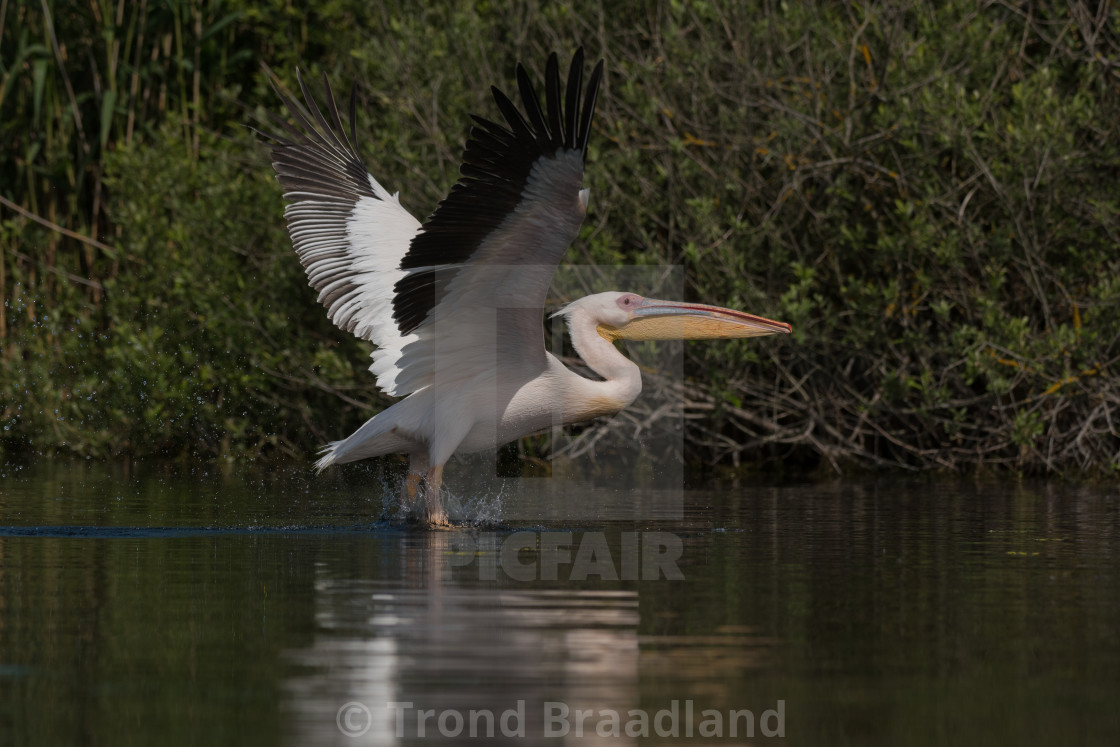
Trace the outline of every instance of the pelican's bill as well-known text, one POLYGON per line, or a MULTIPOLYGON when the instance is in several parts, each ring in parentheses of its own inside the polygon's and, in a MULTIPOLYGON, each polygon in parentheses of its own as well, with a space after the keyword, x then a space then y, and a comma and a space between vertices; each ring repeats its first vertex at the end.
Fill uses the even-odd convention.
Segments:
POLYGON ((620 327, 601 324, 598 329, 600 335, 611 341, 622 339, 638 341, 653 340, 689 340, 742 338, 791 333, 792 328, 789 324, 734 310, 710 305, 644 299, 639 307, 634 310, 632 319, 620 327))

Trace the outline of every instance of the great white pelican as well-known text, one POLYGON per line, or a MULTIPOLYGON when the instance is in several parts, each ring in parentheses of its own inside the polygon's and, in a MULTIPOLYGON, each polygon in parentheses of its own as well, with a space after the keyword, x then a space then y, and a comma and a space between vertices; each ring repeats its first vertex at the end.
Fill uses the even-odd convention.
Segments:
POLYGON ((631 292, 606 292, 584 297, 561 308, 575 352, 602 380, 589 379, 570 370, 545 348, 543 319, 546 294, 557 266, 579 231, 588 207, 589 191, 582 183, 592 119, 604 67, 600 60, 583 86, 584 55, 578 50, 563 85, 555 53, 546 64, 543 108, 523 65, 516 72, 521 109, 496 87, 491 90, 504 124, 474 116, 457 182, 423 225, 368 172, 358 151, 355 128, 355 97, 350 101, 348 133, 325 76, 326 114, 318 107, 301 75, 299 81, 307 108, 281 95, 296 124, 276 118, 286 134, 271 136, 273 163, 287 203, 285 214, 290 236, 311 284, 335 325, 375 345, 370 369, 384 393, 402 399, 368 420, 349 437, 325 445, 316 468, 394 453, 405 453, 411 459, 402 497, 412 517, 433 526, 448 523, 440 497, 443 468, 453 453, 482 451, 553 427, 615 413, 631 404, 643 388, 639 368, 614 346, 617 340, 740 338, 791 332, 790 325, 739 311, 702 304, 651 299, 631 292))

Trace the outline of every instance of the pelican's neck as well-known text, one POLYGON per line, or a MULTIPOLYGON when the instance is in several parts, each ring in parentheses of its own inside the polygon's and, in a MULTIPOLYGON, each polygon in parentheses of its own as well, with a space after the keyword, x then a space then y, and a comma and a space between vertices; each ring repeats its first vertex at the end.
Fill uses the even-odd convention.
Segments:
POLYGON ((641 392, 642 382, 639 368, 619 351, 613 343, 603 338, 597 331, 598 322, 586 309, 578 308, 571 311, 567 318, 571 340, 578 355, 592 370, 605 380, 600 382, 583 379, 588 385, 590 395, 619 403, 616 410, 624 408, 633 402, 641 392))

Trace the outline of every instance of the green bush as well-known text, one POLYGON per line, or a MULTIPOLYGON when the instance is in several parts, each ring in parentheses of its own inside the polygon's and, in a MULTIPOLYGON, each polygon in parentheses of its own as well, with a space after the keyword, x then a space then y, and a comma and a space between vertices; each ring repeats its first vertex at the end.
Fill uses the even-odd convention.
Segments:
POLYGON ((49 20, 37 4, 16 4, 12 21, 0 24, 0 196, 23 212, 0 206, 0 447, 8 451, 66 451, 94 455, 307 453, 324 438, 339 437, 384 404, 365 371, 366 347, 331 329, 302 276, 281 224, 281 201, 262 146, 245 129, 277 106, 263 62, 291 92, 297 64, 315 81, 325 70, 341 94, 356 80, 361 103, 358 138, 370 169, 418 217, 426 216, 454 181, 469 111, 495 117, 488 84, 511 89, 516 60, 538 73, 549 51, 567 54, 578 45, 608 61, 585 182, 593 192, 589 221, 569 258, 578 263, 684 265, 690 297, 758 312, 793 323, 791 338, 689 346, 685 388, 689 454, 695 461, 763 461, 829 469, 850 465, 956 469, 993 464, 1031 471, 1115 470, 1120 458, 1120 391, 1114 371, 1120 334, 1120 198, 1119 11, 1106 5, 912 2, 737 4, 686 2, 531 7, 516 3, 257 3, 185 1, 165 4, 53 3, 49 20), (81 241, 27 219, 26 213, 99 242, 81 241))

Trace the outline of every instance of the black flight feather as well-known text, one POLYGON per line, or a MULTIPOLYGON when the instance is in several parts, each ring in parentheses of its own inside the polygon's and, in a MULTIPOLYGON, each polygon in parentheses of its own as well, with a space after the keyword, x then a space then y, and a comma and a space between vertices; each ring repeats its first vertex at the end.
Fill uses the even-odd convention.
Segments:
POLYGON ((473 124, 463 155, 460 178, 414 239, 401 263, 401 269, 415 271, 396 283, 392 315, 402 336, 422 325, 456 272, 519 205, 531 171, 538 160, 554 157, 560 149, 581 151, 584 159, 598 88, 601 82, 603 63, 599 62, 592 74, 582 108, 583 50, 576 51, 569 69, 563 108, 557 58, 554 53, 546 63, 544 112, 527 72, 519 65, 517 71, 518 90, 524 115, 502 91, 492 87, 493 98, 507 125, 472 115, 473 124))

